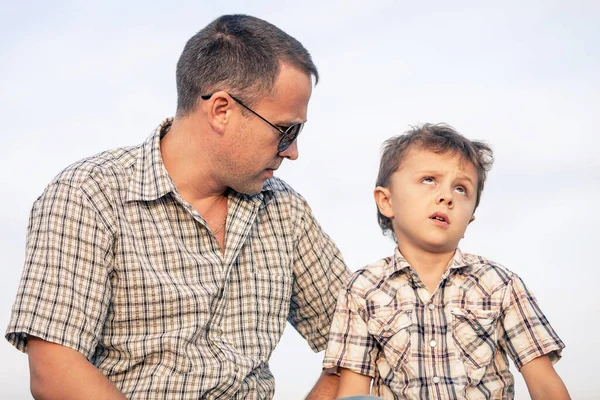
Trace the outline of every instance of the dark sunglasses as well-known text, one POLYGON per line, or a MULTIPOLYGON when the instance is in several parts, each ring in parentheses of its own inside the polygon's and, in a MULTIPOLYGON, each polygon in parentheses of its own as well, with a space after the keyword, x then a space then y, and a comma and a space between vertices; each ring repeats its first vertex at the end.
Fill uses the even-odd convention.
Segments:
MULTIPOLYGON (((240 100, 232 95, 227 93, 230 97, 240 105, 248 110, 275 129, 280 132, 281 136, 278 145, 278 151, 279 153, 283 152, 295 141, 302 130, 304 126, 305 122, 298 122, 294 123, 285 129, 285 130, 273 124, 246 105, 240 100)), ((201 95, 200 97, 204 100, 210 99, 213 94, 201 95)))

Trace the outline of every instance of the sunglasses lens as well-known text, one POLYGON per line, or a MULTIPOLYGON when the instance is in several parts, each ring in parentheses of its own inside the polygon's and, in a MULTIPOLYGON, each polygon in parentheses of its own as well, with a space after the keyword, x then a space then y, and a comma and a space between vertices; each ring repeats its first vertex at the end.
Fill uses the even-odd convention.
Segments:
POLYGON ((281 152, 285 151, 297 138, 300 133, 303 129, 304 123, 297 123, 290 126, 281 137, 278 147, 278 151, 281 152))

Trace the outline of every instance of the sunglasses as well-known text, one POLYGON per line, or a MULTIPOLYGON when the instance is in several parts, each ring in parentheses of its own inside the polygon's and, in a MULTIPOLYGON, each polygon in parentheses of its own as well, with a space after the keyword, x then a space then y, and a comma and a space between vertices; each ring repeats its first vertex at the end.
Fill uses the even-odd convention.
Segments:
MULTIPOLYGON (((281 135, 278 145, 278 151, 279 153, 283 152, 295 141, 302 130, 304 126, 305 122, 297 122, 284 129, 281 128, 273 124, 253 110, 242 102, 242 101, 228 93, 227 93, 230 97, 240 105, 258 117, 272 127, 278 131, 281 135)), ((214 93, 212 94, 203 95, 199 96, 204 100, 207 100, 211 98, 214 93)))

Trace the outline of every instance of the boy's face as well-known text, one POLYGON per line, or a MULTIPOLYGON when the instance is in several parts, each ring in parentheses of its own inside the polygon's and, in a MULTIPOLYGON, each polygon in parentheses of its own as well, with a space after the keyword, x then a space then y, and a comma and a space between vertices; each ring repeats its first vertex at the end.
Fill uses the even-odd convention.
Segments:
POLYGON ((463 159, 460 155, 440 154, 413 146, 405 155, 398 169, 392 176, 388 188, 379 187, 375 189, 375 198, 381 213, 391 219, 394 232, 401 250, 424 250, 430 253, 446 253, 455 251, 468 225, 474 218, 473 214, 477 195, 477 170, 472 163, 463 159))

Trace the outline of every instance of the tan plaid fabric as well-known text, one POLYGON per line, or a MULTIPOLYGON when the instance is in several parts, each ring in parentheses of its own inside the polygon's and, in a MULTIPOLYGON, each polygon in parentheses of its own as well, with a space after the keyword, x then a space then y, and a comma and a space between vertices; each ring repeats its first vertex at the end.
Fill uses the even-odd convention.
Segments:
POLYGON ((72 165, 55 178, 34 205, 29 222, 25 268, 5 338, 19 349, 26 352, 26 333, 80 351, 129 398, 154 399, 223 399, 227 398, 266 399, 274 397, 274 381, 268 362, 288 320, 316 351, 324 350, 338 292, 346 282, 349 274, 336 247, 315 221, 305 200, 278 178, 267 181, 261 193, 252 196, 230 193, 224 255, 199 214, 181 198, 165 170, 160 153, 160 138, 171 124, 168 119, 140 146, 106 152, 72 165))
POLYGON ((535 299, 519 277, 502 266, 477 255, 464 254, 458 249, 432 296, 396 248, 396 255, 354 272, 346 289, 342 291, 338 301, 324 362, 325 368, 340 366, 374 378, 372 394, 388 399, 514 399, 514 383, 506 354, 510 355, 518 368, 537 357, 548 354, 554 363, 559 359, 564 346, 539 308, 535 299))

